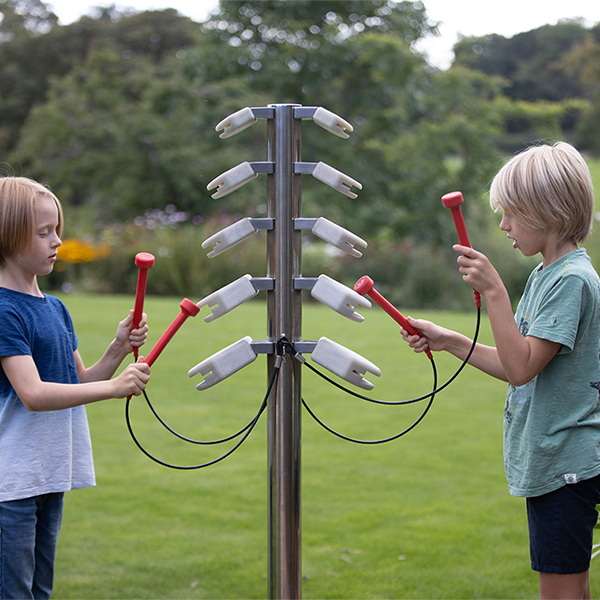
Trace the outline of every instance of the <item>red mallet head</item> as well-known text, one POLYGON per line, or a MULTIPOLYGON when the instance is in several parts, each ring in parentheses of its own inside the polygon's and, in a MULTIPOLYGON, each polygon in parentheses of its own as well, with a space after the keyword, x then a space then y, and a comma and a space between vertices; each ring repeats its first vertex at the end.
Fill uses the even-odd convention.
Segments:
POLYGON ((155 258, 151 253, 141 252, 135 255, 135 265, 141 269, 148 270, 154 266, 155 258))
POLYGON ((447 194, 442 197, 442 202, 444 207, 452 209, 457 207, 464 202, 463 196, 461 192, 457 191, 453 192, 447 194))
POLYGON ((365 275, 358 280, 354 286, 354 290, 361 295, 368 295, 372 290, 374 285, 374 281, 370 277, 365 275))

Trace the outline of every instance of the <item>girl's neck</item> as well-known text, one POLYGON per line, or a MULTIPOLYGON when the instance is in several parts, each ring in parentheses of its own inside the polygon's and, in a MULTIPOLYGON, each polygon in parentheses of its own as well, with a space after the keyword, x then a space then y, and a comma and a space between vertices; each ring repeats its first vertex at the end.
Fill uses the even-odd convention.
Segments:
POLYGON ((44 295, 39 288, 36 276, 30 277, 26 277, 21 270, 10 268, 10 263, 8 263, 0 269, 0 287, 39 297, 43 297, 44 295))

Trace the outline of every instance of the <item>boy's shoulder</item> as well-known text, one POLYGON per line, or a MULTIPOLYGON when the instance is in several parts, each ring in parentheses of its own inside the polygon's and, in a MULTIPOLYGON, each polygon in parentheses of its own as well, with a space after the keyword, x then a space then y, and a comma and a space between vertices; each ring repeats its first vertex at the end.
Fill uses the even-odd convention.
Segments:
POLYGON ((554 276, 559 277, 578 276, 595 281, 599 281, 599 276, 593 266, 589 256, 584 248, 580 248, 569 253, 562 257, 550 266, 554 276))

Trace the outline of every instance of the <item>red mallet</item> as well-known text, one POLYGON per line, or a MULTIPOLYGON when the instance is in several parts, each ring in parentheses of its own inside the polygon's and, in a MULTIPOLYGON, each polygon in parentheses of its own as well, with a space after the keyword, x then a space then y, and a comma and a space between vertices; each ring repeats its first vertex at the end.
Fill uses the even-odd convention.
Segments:
MULTIPOLYGON (((354 290, 361 295, 367 295, 411 335, 418 335, 422 337, 419 331, 413 327, 401 313, 388 301, 378 292, 374 288, 374 281, 368 276, 363 276, 355 283, 354 290)), ((429 349, 425 351, 428 358, 432 359, 432 355, 429 349)))
MULTIPOLYGON (((462 246, 471 247, 470 241, 467 232, 460 206, 464 201, 462 193, 458 191, 444 195, 442 198, 442 202, 445 207, 450 209, 452 214, 456 230, 457 230, 459 241, 462 246)), ((474 290, 474 294, 477 306, 481 307, 481 299, 478 291, 474 290)))
MULTIPOLYGON (((135 265, 139 268, 134 308, 133 325, 133 330, 138 328, 142 317, 146 288, 148 270, 153 267, 156 258, 150 253, 140 252, 135 257, 135 265)), ((134 349, 134 356, 137 360, 139 354, 139 350, 136 346, 134 349)))
MULTIPOLYGON (((178 330, 189 316, 196 316, 200 310, 197 305, 185 297, 180 303, 181 311, 157 342, 143 362, 151 366, 155 361, 178 330)), ((130 395, 127 399, 131 399, 130 395)))
POLYGON ((200 310, 197 305, 185 297, 180 303, 181 311, 155 345, 145 359, 144 362, 151 366, 155 361, 168 343, 183 324, 188 317, 197 315, 200 310))

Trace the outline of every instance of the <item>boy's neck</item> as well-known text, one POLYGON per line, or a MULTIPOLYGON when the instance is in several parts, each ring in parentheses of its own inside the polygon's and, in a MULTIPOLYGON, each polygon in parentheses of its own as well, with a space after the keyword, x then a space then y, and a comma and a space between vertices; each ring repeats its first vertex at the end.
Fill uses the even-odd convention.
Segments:
POLYGON ((570 241, 568 241, 561 244, 555 243, 548 244, 542 252, 543 261, 542 265, 544 269, 567 254, 578 249, 578 245, 570 241))

